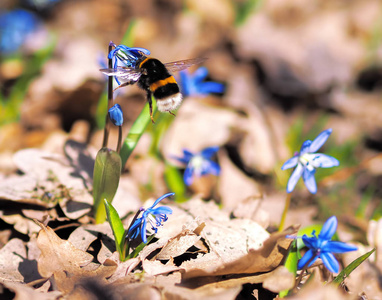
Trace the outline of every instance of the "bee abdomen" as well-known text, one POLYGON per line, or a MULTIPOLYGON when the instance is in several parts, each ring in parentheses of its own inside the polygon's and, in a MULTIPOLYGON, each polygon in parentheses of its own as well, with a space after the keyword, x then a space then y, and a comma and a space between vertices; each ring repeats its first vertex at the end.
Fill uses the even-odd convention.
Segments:
POLYGON ((169 96, 156 99, 158 110, 162 112, 172 111, 177 109, 180 105, 182 101, 182 95, 179 91, 178 93, 169 95, 169 96))

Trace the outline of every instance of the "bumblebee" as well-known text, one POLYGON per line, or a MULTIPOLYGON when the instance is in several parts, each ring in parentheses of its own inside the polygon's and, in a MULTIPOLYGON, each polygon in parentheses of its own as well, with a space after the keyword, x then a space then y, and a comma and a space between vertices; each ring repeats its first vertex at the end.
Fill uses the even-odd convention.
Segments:
POLYGON ((115 76, 123 82, 117 89, 125 86, 137 83, 140 88, 146 91, 150 110, 150 118, 154 124, 152 113, 152 96, 156 99, 158 110, 161 112, 168 112, 173 115, 172 110, 176 110, 180 105, 182 101, 182 95, 175 79, 171 74, 173 72, 177 72, 186 69, 190 66, 201 63, 207 58, 197 58, 172 62, 163 64, 162 62, 157 59, 142 55, 142 57, 137 60, 134 67, 129 67, 119 66, 115 68, 107 69, 101 69, 100 71, 109 76, 115 76))

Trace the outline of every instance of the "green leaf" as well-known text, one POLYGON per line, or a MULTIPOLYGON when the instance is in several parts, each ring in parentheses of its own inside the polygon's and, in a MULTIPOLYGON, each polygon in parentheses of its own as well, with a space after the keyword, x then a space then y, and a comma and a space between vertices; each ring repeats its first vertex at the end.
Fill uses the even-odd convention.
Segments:
POLYGON ((188 199, 185 196, 186 188, 184 183, 183 178, 179 171, 176 167, 166 163, 165 167, 165 171, 164 173, 166 182, 169 189, 171 191, 175 193, 175 202, 180 203, 184 202, 188 199))
MULTIPOLYGON (((123 143, 123 145, 120 153, 122 161, 122 166, 125 165, 127 160, 135 148, 140 138, 145 131, 147 127, 151 122, 149 110, 149 105, 150 104, 146 103, 140 114, 133 124, 128 134, 123 143)), ((153 111, 153 116, 155 115, 157 108, 155 98, 152 97, 153 111)))
POLYGON ((107 218, 112 229, 115 239, 116 248, 120 256, 120 260, 123 261, 125 260, 126 254, 124 245, 125 241, 125 230, 123 226, 122 222, 116 210, 115 209, 108 200, 104 199, 104 206, 106 210, 107 218))
POLYGON ((375 248, 370 251, 356 259, 352 262, 336 276, 336 278, 330 283, 338 287, 344 280, 346 277, 350 275, 352 271, 356 269, 359 265, 369 257, 376 249, 375 248))
POLYGON ((101 205, 101 201, 105 199, 111 203, 118 188, 121 171, 121 159, 118 153, 110 149, 106 148, 101 148, 97 154, 95 162, 93 177, 93 193, 94 207, 96 223, 103 223, 106 217, 104 205, 101 205))
MULTIPOLYGON (((297 272, 297 265, 299 257, 297 247, 297 240, 294 240, 291 244, 290 249, 289 247, 289 252, 284 264, 287 269, 296 276, 297 272)), ((284 290, 279 293, 279 297, 282 298, 283 298, 288 295, 289 290, 284 290)))

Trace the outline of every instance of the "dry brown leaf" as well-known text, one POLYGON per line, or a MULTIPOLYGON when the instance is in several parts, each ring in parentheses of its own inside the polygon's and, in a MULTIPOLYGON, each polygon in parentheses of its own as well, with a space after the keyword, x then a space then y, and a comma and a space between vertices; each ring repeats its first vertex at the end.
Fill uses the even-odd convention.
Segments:
POLYGON ((37 241, 38 246, 41 251, 41 255, 38 262, 39 273, 46 278, 50 277, 55 272, 64 270, 70 273, 75 273, 82 267, 90 263, 93 259, 92 255, 74 247, 70 242, 60 239, 50 227, 46 227, 40 223, 41 230, 39 233, 37 241))
POLYGON ((150 276, 155 276, 159 275, 166 274, 177 271, 182 270, 182 268, 175 266, 171 259, 167 264, 163 264, 159 261, 155 261, 145 260, 142 262, 142 266, 145 272, 150 276))
POLYGON ((81 267, 82 267, 90 263, 93 259, 92 255, 76 248, 70 242, 60 239, 52 229, 41 224, 38 225, 41 227, 37 240, 37 244, 41 252, 41 254, 38 260, 38 269, 41 276, 48 278, 57 272, 67 272, 67 274, 77 274, 81 273, 81 267))
POLYGON ((23 215, 17 214, 9 215, 3 214, 3 211, 0 211, 0 218, 9 224, 14 225, 14 229, 22 233, 27 235, 38 232, 40 228, 31 220, 22 216, 23 215))
MULTIPOLYGON (((47 201, 44 197, 46 191, 39 188, 38 180, 34 178, 27 176, 12 176, 7 177, 0 181, 0 199, 8 200, 13 201, 46 207, 52 207, 56 205, 56 202, 52 201, 47 201)), ((49 185, 49 183, 44 183, 44 190, 46 185, 49 185)), ((49 192, 49 186, 45 188, 49 192)))
POLYGON ((0 282, 6 282, 10 281, 15 282, 27 282, 32 281, 39 278, 38 274, 33 274, 36 270, 36 268, 33 268, 33 263, 27 259, 27 255, 25 246, 22 240, 15 238, 7 243, 0 251, 0 282))
POLYGON ((35 180, 35 184, 31 191, 37 188, 37 191, 29 197, 39 198, 47 202, 59 203, 66 216, 72 219, 77 219, 90 211, 93 202, 92 197, 84 185, 85 179, 80 177, 79 171, 76 170, 76 167, 71 165, 72 161, 68 158, 64 156, 51 153, 37 149, 25 149, 17 152, 13 157, 14 161, 18 168, 24 172, 27 176, 32 178, 28 182, 35 180))
POLYGON ((236 299, 242 288, 240 285, 233 287, 227 288, 217 287, 212 284, 211 286, 203 287, 196 289, 189 289, 177 286, 164 286, 162 291, 166 299, 183 300, 193 300, 197 299, 210 300, 222 300, 220 299, 228 300, 232 299, 232 300, 236 299))
POLYGON ((297 228, 291 227, 280 233, 274 233, 266 240, 261 248, 257 250, 249 249, 248 253, 234 260, 229 261, 228 263, 217 260, 217 256, 212 253, 207 254, 202 258, 209 256, 209 259, 200 259, 190 262, 186 262, 181 265, 186 271, 183 276, 184 279, 207 276, 213 276, 233 274, 246 274, 268 272, 276 268, 282 261, 287 253, 291 240, 284 237, 297 232, 297 228))
POLYGON ((170 239, 166 245, 162 249, 156 257, 156 259, 163 260, 168 260, 183 254, 201 238, 200 233, 203 229, 205 227, 205 223, 203 223, 193 230, 189 230, 186 226, 180 234, 170 239))
POLYGON ((293 288, 296 279, 293 273, 289 272, 287 268, 284 266, 280 266, 272 272, 272 276, 267 277, 263 282, 263 287, 275 293, 278 293, 284 290, 289 290, 293 288))
POLYGON ((104 265, 106 264, 111 265, 109 264, 115 263, 117 264, 117 268, 110 278, 107 280, 111 283, 112 283, 122 278, 123 278, 131 272, 134 268, 138 266, 141 261, 139 258, 133 258, 128 260, 124 262, 120 262, 119 258, 119 254, 116 252, 114 252, 113 255, 104 261, 104 265))
POLYGON ((15 293, 15 297, 14 300, 22 300, 26 299, 31 300, 54 300, 59 299, 62 297, 62 293, 58 291, 44 292, 37 291, 31 287, 27 286, 27 285, 15 282, 5 282, 4 285, 15 293))

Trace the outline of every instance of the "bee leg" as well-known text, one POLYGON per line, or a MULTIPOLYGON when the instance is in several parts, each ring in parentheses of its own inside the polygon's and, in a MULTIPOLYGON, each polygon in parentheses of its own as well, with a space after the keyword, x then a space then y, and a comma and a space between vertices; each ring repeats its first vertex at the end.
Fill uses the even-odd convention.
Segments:
POLYGON ((168 111, 169 113, 175 117, 176 117, 176 115, 170 111, 168 111))
POLYGON ((126 82, 124 83, 123 83, 113 90, 114 93, 117 89, 118 89, 122 87, 128 86, 129 85, 133 83, 131 82, 126 82))
POLYGON ((150 117, 153 124, 155 124, 153 117, 152 101, 151 96, 151 92, 147 92, 147 100, 149 104, 150 113, 150 117))

